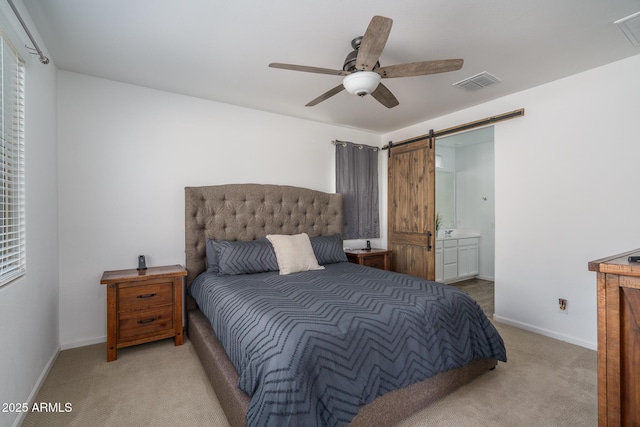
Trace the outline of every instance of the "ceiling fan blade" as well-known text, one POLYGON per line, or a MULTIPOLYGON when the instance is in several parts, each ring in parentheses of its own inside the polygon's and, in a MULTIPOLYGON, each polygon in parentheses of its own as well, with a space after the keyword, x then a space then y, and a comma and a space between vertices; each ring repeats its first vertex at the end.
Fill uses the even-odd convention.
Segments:
POLYGON ((450 59, 446 60, 438 60, 401 64, 382 67, 374 70, 384 78, 409 77, 440 73, 454 71, 461 69, 463 65, 463 59, 450 59))
POLYGON ((341 70, 336 70, 324 68, 309 66, 296 65, 292 64, 274 63, 270 63, 268 67, 275 68, 286 69, 290 70, 307 72, 325 74, 345 76, 351 74, 350 72, 341 70))
POLYGON ((304 106, 314 106, 323 101, 339 93, 343 90, 344 90, 344 87, 341 83, 340 85, 324 93, 308 103, 304 106))
POLYGON ((400 104, 398 101, 388 88, 381 83, 380 83, 376 89, 376 90, 371 93, 372 96, 382 104, 388 108, 392 108, 400 104))
POLYGON ((362 39, 358 52, 356 63, 357 70, 371 71, 377 63, 389 36, 392 24, 392 19, 380 16, 374 16, 371 21, 362 39))

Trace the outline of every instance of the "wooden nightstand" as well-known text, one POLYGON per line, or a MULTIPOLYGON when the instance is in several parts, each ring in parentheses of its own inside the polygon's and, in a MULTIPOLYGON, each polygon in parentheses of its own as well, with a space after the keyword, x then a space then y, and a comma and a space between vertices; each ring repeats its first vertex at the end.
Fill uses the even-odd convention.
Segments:
POLYGON ((346 250, 345 252, 349 261, 350 262, 358 264, 377 268, 386 270, 390 270, 391 266, 391 250, 379 249, 373 248, 370 250, 346 250))
POLYGON ((183 300, 183 277, 188 273, 180 264, 171 266, 151 267, 145 270, 130 269, 104 272, 100 283, 107 285, 107 362, 117 359, 117 349, 162 339, 173 337, 177 346, 183 344, 182 310, 183 300))

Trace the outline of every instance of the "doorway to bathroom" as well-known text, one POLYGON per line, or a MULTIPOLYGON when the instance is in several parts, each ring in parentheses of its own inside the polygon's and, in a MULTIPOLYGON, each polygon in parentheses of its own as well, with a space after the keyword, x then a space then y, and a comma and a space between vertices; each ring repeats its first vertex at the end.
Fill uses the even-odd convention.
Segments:
MULTIPOLYGON (((485 127, 436 139, 436 178, 436 215, 440 219, 435 243, 446 238, 460 237, 467 238, 477 236, 477 272, 474 276, 481 279, 493 281, 495 276, 495 189, 494 178, 495 174, 494 153, 494 126, 485 127)), ((452 282, 465 279, 466 269, 463 275, 443 281, 452 282)), ((467 256, 460 247, 455 250, 456 255, 467 256)), ((464 258, 455 261, 468 262, 464 258)), ((448 247, 453 247, 452 241, 448 247)))

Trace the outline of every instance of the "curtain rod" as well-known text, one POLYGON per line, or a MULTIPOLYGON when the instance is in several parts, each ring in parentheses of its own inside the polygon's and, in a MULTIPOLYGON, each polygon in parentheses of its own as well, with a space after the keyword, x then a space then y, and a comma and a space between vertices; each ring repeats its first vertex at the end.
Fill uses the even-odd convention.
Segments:
POLYGON ((49 60, 43 53, 36 42, 33 37, 12 1, 13 0, 7 0, 12 9, 30 40, 33 45, 35 49, 31 48, 27 46, 28 49, 35 50, 39 56, 39 59, 42 64, 48 64, 49 60))
POLYGON ((335 139, 337 140, 332 140, 331 143, 333 145, 340 145, 346 148, 347 144, 352 144, 360 149, 362 149, 366 147, 372 151, 376 151, 381 150, 377 147, 364 145, 363 144, 359 144, 347 141, 343 141, 339 140, 335 139))
POLYGON ((396 143, 391 142, 387 145, 383 146, 381 150, 386 150, 390 148, 415 142, 422 141, 429 138, 440 137, 484 126, 506 120, 522 116, 524 116, 524 108, 520 109, 494 116, 460 125, 449 128, 439 131, 435 131, 431 130, 430 133, 414 138, 396 143))

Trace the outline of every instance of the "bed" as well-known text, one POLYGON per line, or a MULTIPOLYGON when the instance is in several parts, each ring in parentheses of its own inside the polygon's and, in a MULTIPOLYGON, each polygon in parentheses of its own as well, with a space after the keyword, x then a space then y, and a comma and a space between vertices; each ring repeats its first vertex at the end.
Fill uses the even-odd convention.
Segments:
POLYGON ((498 360, 507 361, 502 340, 476 303, 455 288, 408 276, 349 263, 336 252, 336 238, 342 231, 342 199, 340 194, 325 193, 298 187, 255 184, 229 184, 219 186, 189 187, 185 188, 185 231, 187 280, 187 332, 231 426, 260 425, 305 425, 390 426, 496 366, 498 360), (283 275, 282 253, 278 235, 287 242, 296 237, 310 242, 317 264, 310 269, 283 275), (379 313, 385 313, 402 323, 386 326, 379 313), (449 342, 447 336, 463 336, 465 342, 449 342), (435 332, 422 342, 413 336, 435 332), (207 259, 208 253, 218 253, 220 260, 207 259), (425 323, 427 332, 417 331, 418 323, 425 323), (276 248, 275 261, 266 248, 276 248), (216 251, 207 251, 207 245, 216 245, 216 251), (427 359, 436 365, 423 365, 427 359), (459 318, 449 320, 451 312, 459 318))

